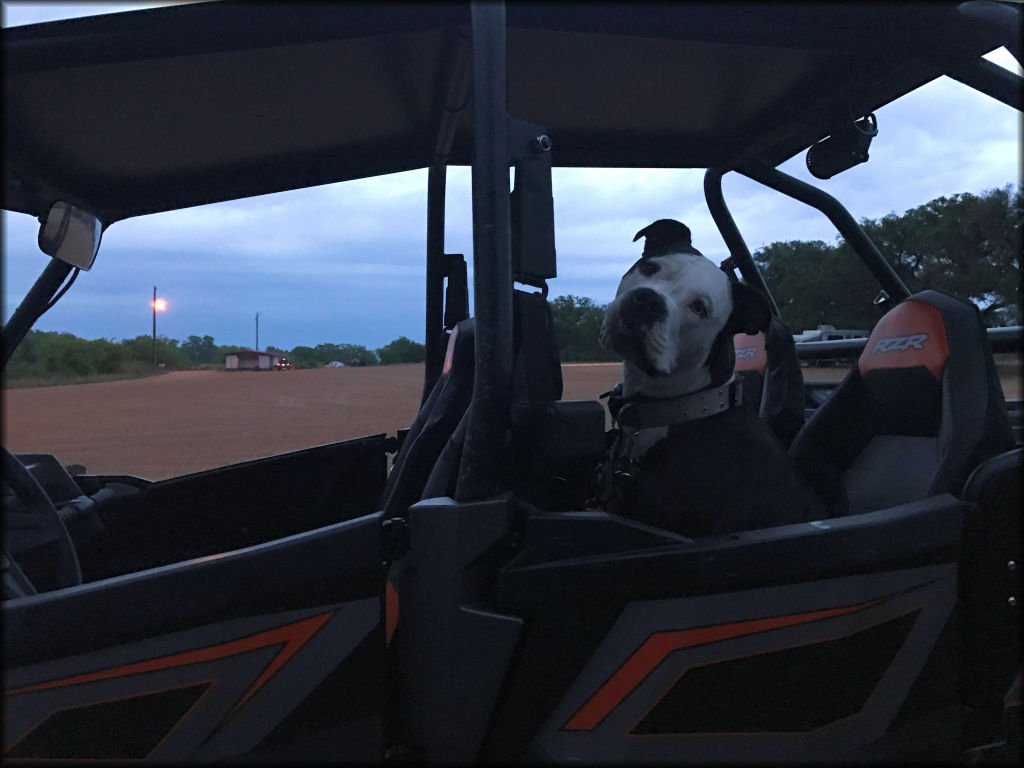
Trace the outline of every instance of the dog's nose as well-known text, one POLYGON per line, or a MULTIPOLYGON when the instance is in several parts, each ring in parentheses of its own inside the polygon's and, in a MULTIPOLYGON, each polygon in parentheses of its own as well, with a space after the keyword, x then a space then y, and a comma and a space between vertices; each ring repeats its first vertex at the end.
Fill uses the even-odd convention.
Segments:
POLYGON ((664 298, 657 292, 649 288, 637 288, 630 294, 629 299, 630 308, 631 312, 637 315, 647 317, 658 317, 664 314, 666 310, 664 298))

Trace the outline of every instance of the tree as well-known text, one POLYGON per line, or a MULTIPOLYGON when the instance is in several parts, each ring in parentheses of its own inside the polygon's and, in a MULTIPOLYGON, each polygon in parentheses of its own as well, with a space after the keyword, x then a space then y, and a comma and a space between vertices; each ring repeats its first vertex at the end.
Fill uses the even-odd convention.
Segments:
POLYGON ((399 363, 409 363, 424 362, 426 355, 425 345, 413 341, 404 336, 402 336, 383 347, 376 350, 376 354, 381 364, 385 365, 399 363))
MULTIPOLYGON (((157 362, 168 369, 179 369, 191 367, 192 363, 188 356, 179 346, 178 340, 169 338, 165 336, 158 336, 156 340, 156 352, 157 362)), ((131 339, 126 339, 119 343, 126 348, 129 360, 142 365, 152 365, 153 359, 153 338, 149 335, 141 335, 131 339)))
POLYGON ((108 339, 85 340, 68 333, 30 331, 15 351, 5 370, 5 377, 10 380, 36 378, 56 381, 97 374, 116 374, 121 372, 128 359, 127 350, 120 344, 108 339))
POLYGON ((299 368, 312 368, 321 367, 323 364, 319 362, 316 350, 308 346, 296 346, 288 354, 289 359, 292 361, 293 365, 299 368))
POLYGON ((213 337, 208 335, 201 337, 194 335, 190 335, 186 341, 181 344, 181 349, 192 363, 197 365, 217 362, 215 359, 216 347, 213 337))
POLYGON ((321 366, 333 361, 339 361, 349 365, 353 364, 360 365, 374 365, 378 363, 378 359, 376 353, 361 345, 328 343, 316 345, 316 354, 321 366))
POLYGON ((821 241, 790 241, 773 243, 757 252, 754 257, 778 305, 782 317, 795 333, 826 323, 840 328, 870 329, 885 310, 872 303, 879 292, 879 287, 871 273, 851 249, 829 245, 821 241))
MULTIPOLYGON (((1020 254, 1022 199, 1020 189, 1009 186, 977 196, 967 193, 937 198, 902 215, 890 214, 878 220, 862 220, 861 225, 912 292, 934 287, 970 300, 979 307, 987 326, 1020 323, 1022 298, 1020 254)), ((796 241, 770 244, 753 255, 780 308, 784 320, 796 331, 827 323, 840 327, 870 329, 889 306, 872 304, 881 287, 846 242, 837 237, 837 244, 796 241)))
POLYGON ((913 291, 929 287, 947 291, 977 303, 987 326, 1020 322, 1022 294, 1020 255, 1021 245, 1022 194, 1020 188, 1007 187, 991 190, 979 196, 968 193, 938 198, 898 216, 891 214, 878 221, 863 222, 864 229, 892 262, 895 269, 913 291))
POLYGON ((549 302, 551 310, 560 357, 563 362, 600 361, 617 360, 615 354, 600 347, 598 336, 604 316, 605 306, 596 304, 591 298, 567 295, 555 298, 549 302))

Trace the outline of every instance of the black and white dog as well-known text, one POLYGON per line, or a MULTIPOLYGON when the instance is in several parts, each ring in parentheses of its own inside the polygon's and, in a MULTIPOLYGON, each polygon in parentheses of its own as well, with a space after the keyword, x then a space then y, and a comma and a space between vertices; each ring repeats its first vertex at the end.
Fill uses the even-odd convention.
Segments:
POLYGON ((735 353, 732 336, 741 332, 753 334, 768 327, 771 311, 766 296, 715 266, 691 245, 691 231, 679 221, 662 219, 641 230, 633 239, 646 238, 642 256, 623 276, 613 302, 608 306, 599 336, 600 343, 623 359, 623 380, 608 403, 620 432, 599 473, 600 499, 608 510, 688 536, 709 535, 821 519, 825 511, 807 484, 795 474, 782 447, 766 425, 741 401, 740 380, 734 375, 735 353))

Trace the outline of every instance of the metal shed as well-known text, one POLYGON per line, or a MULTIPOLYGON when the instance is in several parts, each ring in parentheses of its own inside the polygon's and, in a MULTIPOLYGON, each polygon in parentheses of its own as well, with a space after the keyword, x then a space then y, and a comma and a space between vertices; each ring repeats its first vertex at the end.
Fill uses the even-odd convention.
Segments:
POLYGON ((225 355, 225 369, 230 370, 271 370, 281 358, 279 354, 263 351, 258 351, 249 349, 225 355))

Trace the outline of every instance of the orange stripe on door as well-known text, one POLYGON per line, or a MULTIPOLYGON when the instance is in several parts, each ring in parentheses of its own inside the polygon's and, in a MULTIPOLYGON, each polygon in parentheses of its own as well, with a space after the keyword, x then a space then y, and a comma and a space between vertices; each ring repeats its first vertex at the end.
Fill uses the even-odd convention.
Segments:
POLYGON ((566 730, 592 730, 617 706, 672 652, 683 649, 808 622, 856 612, 877 602, 873 601, 864 604, 720 625, 652 634, 561 729, 566 730))
POLYGON ((8 696, 139 674, 216 660, 258 649, 278 645, 284 645, 271 662, 255 681, 234 708, 238 708, 255 693, 334 615, 332 611, 291 624, 279 627, 257 634, 209 647, 166 656, 117 667, 8 690, 3 693, 8 696))

